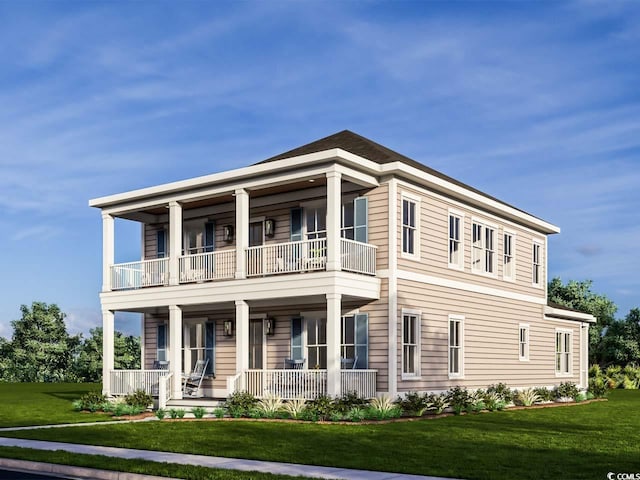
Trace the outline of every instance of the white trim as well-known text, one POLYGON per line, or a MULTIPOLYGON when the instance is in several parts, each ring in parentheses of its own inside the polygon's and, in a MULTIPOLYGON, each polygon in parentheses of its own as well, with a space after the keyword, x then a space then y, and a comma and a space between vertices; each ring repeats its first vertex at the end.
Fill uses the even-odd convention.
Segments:
POLYGON ((415 261, 419 261, 420 259, 421 230, 420 226, 421 222, 421 201, 420 197, 404 191, 400 191, 400 222, 399 222, 401 229, 400 233, 401 243, 400 253, 402 258, 404 258, 415 261), (414 251, 413 253, 404 252, 404 235, 403 212, 403 207, 404 201, 415 204, 414 251))
POLYGON ((464 379, 465 365, 465 336, 464 332, 465 316, 458 314, 448 314, 447 331, 447 351, 448 379, 464 379), (460 353, 459 364, 459 373, 451 373, 451 358, 450 354, 451 344, 451 322, 453 321, 459 322, 460 326, 459 334, 460 338, 459 340, 460 345, 459 349, 460 353))
MULTIPOLYGON (((574 350, 573 346, 574 338, 574 329, 560 328, 556 327, 554 333, 553 343, 554 347, 554 366, 555 374, 556 378, 566 378, 574 376, 573 367, 573 360, 574 350), (557 368, 557 361, 556 357, 557 353, 557 348, 556 344, 557 340, 557 335, 558 333, 570 335, 569 348, 568 368, 569 372, 559 372, 557 368)), ((561 352, 566 354, 568 352, 561 352)), ((564 338, 562 343, 564 344, 564 338)))
POLYGON ((447 224, 446 247, 448 264, 448 268, 460 271, 464 271, 465 259, 465 214, 461 211, 448 207, 447 224), (450 263, 450 224, 452 216, 458 218, 460 223, 459 227, 460 239, 459 237, 460 253, 460 263, 450 263))
POLYGON ((503 227, 502 232, 502 254, 501 258, 502 260, 501 264, 502 268, 502 280, 515 283, 517 275, 517 263, 518 259, 517 252, 517 233, 507 228, 503 227), (512 275, 509 276, 505 274, 505 268, 504 257, 506 256, 505 247, 505 236, 507 235, 511 236, 511 261, 512 275))
MULTIPOLYGON (((595 316, 585 313, 562 309, 555 308, 545 304, 544 311, 545 316, 552 317, 558 316, 560 318, 557 320, 565 319, 569 319, 576 320, 584 322, 592 323, 596 323, 597 319, 595 316)), ((549 318, 555 320, 557 318, 549 318)))
MULTIPOLYGON (((494 213, 479 208, 473 205, 439 193, 435 191, 426 189, 426 188, 401 179, 397 179, 398 185, 407 188, 412 189, 418 192, 422 195, 436 199, 445 202, 448 206, 453 205, 453 208, 462 209, 468 213, 464 214, 468 217, 472 215, 478 215, 490 218, 492 222, 496 222, 509 225, 510 228, 519 228, 535 236, 540 236, 541 230, 532 228, 526 224, 511 220, 502 216, 499 216, 494 213)), ((559 227, 553 226, 557 231, 543 233, 560 233, 559 227)))
POLYGON ((404 280, 415 281, 421 283, 445 287, 471 292, 522 301, 543 305, 546 302, 544 298, 496 288, 454 280, 431 276, 415 272, 403 270, 397 270, 397 277, 404 280))
POLYGON ((531 272, 531 285, 536 288, 543 288, 544 285, 546 285, 545 279, 546 275, 546 267, 545 269, 547 255, 544 246, 545 242, 538 240, 540 239, 533 238, 531 242, 530 258, 531 272), (538 283, 534 283, 534 270, 533 253, 536 246, 540 247, 538 257, 543 255, 542 259, 538 258, 538 264, 534 264, 539 266, 538 278, 538 283))
POLYGON ((518 355, 520 361, 528 362, 530 359, 530 325, 527 323, 519 323, 518 330, 518 355), (521 353, 520 344, 521 343, 520 336, 520 331, 524 329, 526 332, 526 338, 524 343, 525 345, 525 353, 524 357, 521 353))
POLYGON ((560 233, 560 228, 525 212, 519 210, 513 207, 509 206, 463 187, 425 172, 421 170, 401 162, 392 162, 381 165, 381 170, 385 173, 396 173, 404 174, 412 180, 431 188, 435 188, 445 193, 450 194, 472 204, 480 205, 494 212, 497 212, 510 218, 514 218, 527 225, 535 226, 538 232, 551 233, 560 233))
MULTIPOLYGON (((190 179, 89 200, 89 206, 102 208, 135 201, 156 196, 177 194, 186 190, 202 189, 217 184, 221 184, 293 169, 299 171, 316 163, 325 163, 329 161, 340 161, 356 169, 349 172, 357 182, 368 182, 377 187, 377 180, 368 175, 381 176, 388 174, 400 174, 422 185, 459 198, 465 202, 477 205, 531 226, 545 233, 560 233, 559 228, 545 221, 479 193, 401 162, 392 162, 385 164, 380 164, 338 148, 308 154, 190 179)), ((254 186, 264 187, 266 183, 273 180, 264 178, 254 186)), ((344 165, 335 165, 338 170, 349 169, 344 165)), ((234 184, 232 188, 226 187, 228 191, 239 186, 234 184)), ((250 184, 242 187, 249 188, 250 184)))
POLYGON ((498 263, 496 258, 497 256, 498 248, 497 250, 496 232, 499 232, 499 227, 495 225, 480 219, 475 216, 471 216, 471 241, 470 245, 471 261, 471 273, 492 278, 498 278, 498 263), (481 269, 474 267, 474 252, 475 246, 473 241, 474 229, 474 225, 477 225, 481 227, 481 233, 480 235, 482 255, 484 259, 481 269), (493 247, 491 251, 493 254, 493 270, 490 272, 487 271, 486 258, 487 249, 486 234, 487 229, 490 229, 493 233, 492 239, 493 247))
POLYGON ((401 363, 402 367, 401 378, 403 381, 410 380, 421 380, 421 359, 422 361, 421 349, 422 311, 414 309, 402 308, 401 313, 402 322, 401 325, 401 338, 402 342, 401 363), (415 362, 415 374, 405 373, 404 370, 405 357, 404 352, 404 320, 405 316, 415 317, 416 321, 415 327, 416 351, 414 360, 415 362))
POLYGON ((398 317, 397 287, 398 271, 397 267, 398 261, 398 247, 397 243, 398 233, 398 223, 397 218, 398 208, 398 200, 397 179, 391 179, 388 184, 389 221, 388 238, 389 243, 388 258, 388 269, 386 273, 388 276, 388 387, 389 395, 393 398, 397 395, 398 375, 398 357, 397 353, 398 317))

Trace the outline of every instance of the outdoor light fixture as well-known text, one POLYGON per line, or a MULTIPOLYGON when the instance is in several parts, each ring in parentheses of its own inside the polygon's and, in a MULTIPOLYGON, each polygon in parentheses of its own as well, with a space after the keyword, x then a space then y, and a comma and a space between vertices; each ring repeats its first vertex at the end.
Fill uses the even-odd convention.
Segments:
POLYGON ((223 324, 223 329, 224 335, 229 337, 233 335, 233 324, 232 320, 225 320, 223 324))
POLYGON ((223 229, 223 233, 224 241, 229 243, 233 241, 234 235, 234 227, 231 225, 225 225, 223 229))
POLYGON ((265 329, 266 335, 272 335, 274 334, 275 326, 275 319, 268 317, 265 320, 265 329))
POLYGON ((275 220, 273 219, 266 219, 265 222, 265 235, 270 238, 272 238, 275 234, 275 220))

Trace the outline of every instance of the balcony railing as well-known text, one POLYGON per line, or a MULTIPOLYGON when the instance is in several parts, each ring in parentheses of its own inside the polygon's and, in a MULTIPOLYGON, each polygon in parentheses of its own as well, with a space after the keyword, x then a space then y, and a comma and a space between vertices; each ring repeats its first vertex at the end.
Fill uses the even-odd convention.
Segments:
MULTIPOLYGON (((327 393, 327 371, 323 369, 302 370, 298 369, 282 369, 260 370, 255 369, 240 373, 228 380, 229 394, 238 391, 246 391, 259 398, 271 395, 286 399, 304 398, 310 400, 327 393)), ((341 388, 343 393, 354 392, 361 398, 372 398, 376 396, 376 380, 377 370, 341 370, 341 388)))
POLYGON ((376 271, 376 246, 371 244, 354 241, 349 239, 341 238, 341 244, 340 248, 341 254, 341 267, 343 270, 370 275, 375 275, 376 271))
POLYGON ((236 262, 235 249, 225 250, 183 256, 179 258, 180 278, 180 283, 198 282, 216 280, 230 279, 235 277, 236 262))
POLYGON ((247 251, 247 276, 259 276, 308 271, 324 270, 326 265, 326 238, 319 238, 310 240, 298 241, 268 245, 249 247, 247 251))
MULTIPOLYGON (((327 243, 326 238, 315 239, 257 246, 246 248, 247 276, 254 277, 325 270, 327 261, 327 243)), ((179 283, 187 283, 234 279, 236 270, 236 249, 229 249, 183 256, 179 257, 179 283)), ((111 265, 112 290, 122 290, 167 285, 169 279, 168 258, 133 262, 111 265)), ((376 275, 376 246, 352 240, 341 238, 339 255, 342 270, 368 275, 376 275)))
POLYGON ((144 287, 164 285, 168 284, 168 258, 161 258, 136 262, 124 263, 111 266, 112 290, 134 289, 144 287))

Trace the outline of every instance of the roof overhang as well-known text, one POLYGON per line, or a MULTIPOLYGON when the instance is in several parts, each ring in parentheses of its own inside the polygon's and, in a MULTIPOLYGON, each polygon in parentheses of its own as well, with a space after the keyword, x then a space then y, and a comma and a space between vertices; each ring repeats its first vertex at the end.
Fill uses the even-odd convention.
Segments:
POLYGON ((273 161, 218 173, 93 199, 89 201, 89 206, 98 208, 118 210, 127 204, 131 208, 165 202, 169 197, 175 201, 189 200, 199 196, 233 191, 239 188, 257 188, 290 178, 320 173, 324 170, 312 169, 317 165, 338 164, 337 168, 346 179, 359 184, 372 187, 378 185, 378 177, 391 175, 407 179, 418 185, 426 187, 481 208, 546 234, 560 233, 559 227, 512 207, 401 162, 381 164, 338 148, 317 152, 273 161))
POLYGON ((583 322, 596 324, 597 318, 590 314, 579 312, 572 310, 565 309, 553 307, 546 305, 545 304, 544 311, 545 316, 555 318, 578 321, 583 322))

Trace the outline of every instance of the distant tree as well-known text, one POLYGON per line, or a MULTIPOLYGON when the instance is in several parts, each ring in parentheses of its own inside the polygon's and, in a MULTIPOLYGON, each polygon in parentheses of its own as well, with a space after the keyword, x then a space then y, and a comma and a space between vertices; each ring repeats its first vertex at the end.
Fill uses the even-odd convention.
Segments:
POLYGON ((602 343, 603 331, 615 321, 615 315, 617 308, 614 302, 604 295, 598 294, 591 291, 592 284, 592 280, 580 281, 569 280, 566 285, 562 283, 561 279, 556 277, 552 279, 548 286, 548 297, 551 301, 567 307, 591 314, 597 317, 597 323, 590 326, 589 333, 590 344, 589 355, 591 363, 600 363, 602 360, 602 343))
POLYGON ((605 364, 612 364, 625 365, 629 363, 640 363, 640 308, 634 308, 627 315, 624 320, 619 320, 610 324, 603 336, 600 348, 601 362, 605 364))
POLYGON ((22 319, 11 322, 14 331, 11 341, 3 340, 0 344, 0 357, 2 361, 0 365, 0 378, 5 381, 22 382, 57 382, 74 380, 73 375, 69 375, 71 366, 81 341, 81 335, 70 336, 67 332, 64 320, 65 315, 55 303, 50 305, 40 302, 33 302, 30 308, 24 304, 20 307, 22 315, 22 319))
MULTIPOLYGON (((83 341, 73 365, 74 376, 80 381, 85 382, 99 382, 102 378, 102 347, 103 331, 101 326, 90 330, 90 336, 83 341)), ((140 338, 132 336, 126 336, 117 330, 114 334, 114 365, 116 369, 139 369, 141 364, 141 357, 140 338)))

